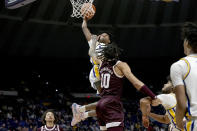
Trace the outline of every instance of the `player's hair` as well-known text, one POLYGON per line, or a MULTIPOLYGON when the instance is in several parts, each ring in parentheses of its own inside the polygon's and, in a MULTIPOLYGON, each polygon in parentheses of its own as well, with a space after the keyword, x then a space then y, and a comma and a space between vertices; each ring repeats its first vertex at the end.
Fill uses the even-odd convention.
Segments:
POLYGON ((55 125, 58 121, 58 119, 55 113, 54 109, 49 109, 47 110, 43 113, 43 114, 41 118, 42 123, 45 124, 46 124, 46 120, 45 122, 46 115, 48 112, 52 112, 54 116, 54 123, 55 125))
POLYGON ((119 58, 121 54, 121 53, 123 50, 117 46, 117 43, 116 45, 113 41, 112 43, 107 45, 103 48, 102 53, 103 60, 108 61, 117 61, 119 58))
MULTIPOLYGON (((168 94, 171 93, 175 91, 173 87, 173 84, 172 86, 161 92, 164 94, 168 94)), ((166 78, 166 79, 168 82, 172 82, 170 75, 169 74, 166 78)))
POLYGON ((184 39, 188 40, 188 43, 191 47, 193 52, 196 53, 197 53, 197 25, 195 24, 196 23, 186 22, 183 27, 182 30, 182 39, 184 39))
POLYGON ((105 30, 106 31, 102 30, 98 32, 98 36, 99 35, 103 33, 104 33, 108 34, 110 41, 110 45, 114 40, 114 34, 111 32, 113 31, 105 30))
POLYGON ((172 82, 170 75, 169 74, 166 78, 166 80, 172 82))

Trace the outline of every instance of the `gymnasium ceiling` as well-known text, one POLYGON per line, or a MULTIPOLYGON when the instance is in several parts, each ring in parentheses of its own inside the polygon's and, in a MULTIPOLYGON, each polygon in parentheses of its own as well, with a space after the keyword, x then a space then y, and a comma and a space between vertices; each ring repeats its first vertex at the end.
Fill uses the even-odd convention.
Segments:
MULTIPOLYGON (((180 39, 180 26, 186 21, 190 21, 197 22, 197 0, 182 0, 179 2, 169 2, 169 3, 151 0, 95 0, 94 4, 97 10, 96 14, 92 20, 90 20, 88 24, 92 32, 102 29, 110 29, 113 27, 118 44, 124 49, 125 49, 129 57, 144 57, 177 56, 182 54, 182 42, 180 39)), ((26 56, 37 57, 74 58, 86 58, 88 47, 85 39, 81 31, 81 19, 71 19, 70 16, 72 12, 72 7, 69 0, 37 0, 37 1, 27 6, 18 9, 12 10, 5 9, 1 3, 0 16, 0 50, 1 56, 26 56)))

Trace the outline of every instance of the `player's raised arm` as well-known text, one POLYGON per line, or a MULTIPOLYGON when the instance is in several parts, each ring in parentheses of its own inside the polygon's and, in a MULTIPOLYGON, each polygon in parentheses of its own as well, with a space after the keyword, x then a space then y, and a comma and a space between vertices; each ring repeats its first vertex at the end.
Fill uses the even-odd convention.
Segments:
POLYGON ((134 75, 131 71, 131 70, 127 63, 123 62, 121 62, 117 65, 118 67, 118 68, 123 74, 133 85, 136 89, 149 96, 153 99, 157 98, 156 97, 156 95, 142 82, 136 77, 134 75))
POLYGON ((92 34, 91 33, 87 26, 87 19, 85 18, 83 18, 82 29, 85 36, 87 40, 88 41, 92 40, 91 39, 92 34))
POLYGON ((96 48, 96 44, 98 37, 95 35, 93 35, 91 36, 92 42, 90 45, 90 48, 88 53, 90 57, 92 57, 97 64, 100 64, 101 62, 101 60, 97 59, 97 54, 95 50, 96 48))

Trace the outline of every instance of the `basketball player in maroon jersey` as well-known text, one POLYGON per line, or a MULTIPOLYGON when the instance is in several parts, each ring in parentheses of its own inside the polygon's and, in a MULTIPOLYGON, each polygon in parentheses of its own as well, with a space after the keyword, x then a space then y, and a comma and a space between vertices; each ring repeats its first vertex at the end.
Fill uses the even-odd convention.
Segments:
POLYGON ((47 109, 49 110, 45 111, 42 117, 42 120, 43 124, 46 124, 37 130, 38 131, 63 131, 63 129, 59 127, 60 126, 56 124, 57 122, 57 118, 53 110, 51 109, 47 109))
MULTIPOLYGON (((132 73, 129 66, 124 62, 119 61, 120 49, 114 44, 108 44, 102 51, 101 56, 98 56, 98 61, 100 65, 101 65, 99 69, 101 80, 101 92, 100 94, 101 98, 96 106, 96 114, 98 118, 101 128, 101 130, 114 131, 123 131, 123 126, 124 116, 122 106, 122 104, 120 100, 122 92, 122 79, 124 76, 133 84, 136 89, 144 93, 149 96, 154 100, 155 96, 144 83, 137 79, 132 73)), ((86 110, 89 105, 87 106, 83 106, 78 108, 79 112, 81 110, 86 110)), ((95 55, 97 54, 93 55, 91 56, 97 56, 95 55)))
POLYGON ((144 85, 144 83, 137 79, 132 73, 127 63, 119 61, 119 56, 121 52, 121 51, 116 44, 109 44, 103 49, 101 57, 100 65, 101 65, 99 70, 101 78, 101 89, 102 87, 101 94, 101 98, 98 103, 96 107, 97 118, 98 118, 100 125, 105 125, 107 129, 107 131, 123 131, 123 126, 124 116, 122 104, 120 100, 122 95, 122 91, 123 85, 122 81, 124 76, 133 84, 136 89, 148 95, 153 99, 155 98, 155 94, 153 94, 151 90, 144 85))

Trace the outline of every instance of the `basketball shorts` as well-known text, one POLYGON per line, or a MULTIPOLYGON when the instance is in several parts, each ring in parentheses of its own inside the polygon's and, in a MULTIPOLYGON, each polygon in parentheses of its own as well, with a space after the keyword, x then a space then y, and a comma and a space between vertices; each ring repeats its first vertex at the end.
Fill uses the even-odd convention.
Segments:
POLYGON ((190 120, 186 122, 185 126, 185 130, 188 131, 197 131, 197 119, 193 120, 190 120))
POLYGON ((101 127, 102 126, 106 126, 106 128, 119 127, 123 127, 124 125, 124 117, 123 108, 122 104, 120 100, 113 96, 106 96, 108 97, 103 97, 99 100, 97 105, 96 110, 98 121, 101 127))
POLYGON ((100 81, 100 79, 99 79, 95 76, 94 69, 92 68, 89 75, 89 80, 91 84, 91 87, 95 89, 96 90, 97 90, 96 83, 100 81))

